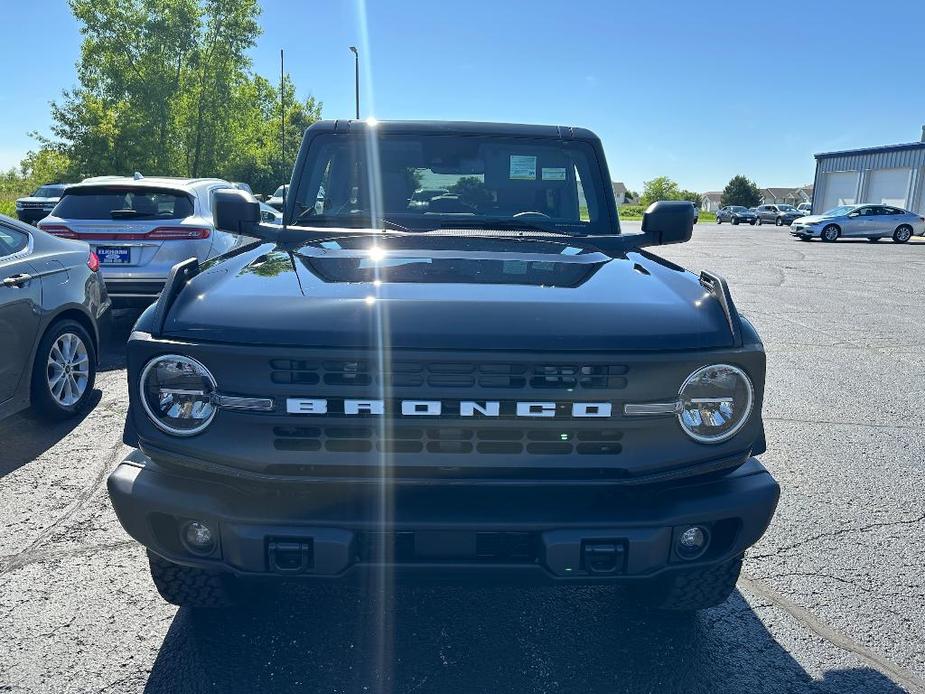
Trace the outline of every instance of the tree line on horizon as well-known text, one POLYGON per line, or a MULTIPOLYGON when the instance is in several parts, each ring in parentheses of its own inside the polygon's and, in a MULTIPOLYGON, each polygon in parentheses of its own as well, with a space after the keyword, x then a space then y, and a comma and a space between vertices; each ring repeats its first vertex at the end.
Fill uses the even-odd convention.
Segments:
MULTIPOLYGON (((703 200, 703 195, 690 191, 681 189, 677 183, 667 176, 661 176, 645 182, 643 192, 639 199, 641 205, 645 207, 654 202, 666 200, 686 200, 692 202, 697 208, 701 207, 703 200)), ((734 205, 753 207, 759 205, 762 199, 759 189, 755 183, 743 175, 736 175, 731 179, 722 192, 721 201, 721 206, 734 205)))

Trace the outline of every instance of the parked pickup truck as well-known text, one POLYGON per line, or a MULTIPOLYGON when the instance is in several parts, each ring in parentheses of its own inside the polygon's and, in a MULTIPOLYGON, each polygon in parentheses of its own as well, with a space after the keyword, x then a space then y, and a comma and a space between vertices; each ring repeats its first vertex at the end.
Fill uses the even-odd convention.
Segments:
POLYGON ((147 548, 154 584, 169 603, 199 607, 233 604, 242 585, 267 585, 257 579, 345 580, 479 579, 561 584, 612 583, 624 585, 639 605, 688 611, 722 603, 734 588, 745 550, 763 535, 776 508, 779 486, 755 457, 766 449, 761 411, 765 379, 765 352, 752 324, 738 313, 724 279, 707 271, 695 275, 645 249, 690 240, 694 209, 689 202, 658 202, 647 208, 640 233, 622 233, 601 141, 591 131, 570 127, 471 123, 322 121, 306 130, 280 224, 263 224, 257 202, 242 190, 215 191, 215 226, 258 239, 201 264, 194 259, 175 265, 159 300, 141 315, 127 343, 129 406, 124 439, 134 449, 107 480, 112 503, 125 530, 147 548), (437 187, 447 192, 425 198, 414 192, 437 187))

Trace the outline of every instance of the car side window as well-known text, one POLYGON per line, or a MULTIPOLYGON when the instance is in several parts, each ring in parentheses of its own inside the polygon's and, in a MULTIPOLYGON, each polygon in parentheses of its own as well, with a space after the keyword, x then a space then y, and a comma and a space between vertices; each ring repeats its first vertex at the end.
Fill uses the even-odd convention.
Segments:
POLYGON ((29 238, 27 234, 4 226, 0 226, 0 260, 23 250, 28 246, 29 238))

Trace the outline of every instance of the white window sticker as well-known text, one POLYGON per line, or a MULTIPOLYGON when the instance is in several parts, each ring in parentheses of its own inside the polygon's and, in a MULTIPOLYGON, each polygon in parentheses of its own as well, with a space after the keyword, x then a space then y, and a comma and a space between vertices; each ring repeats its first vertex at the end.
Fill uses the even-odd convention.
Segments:
POLYGON ((515 180, 536 180, 536 173, 537 157, 525 155, 510 155, 510 179, 515 180))
POLYGON ((550 168, 544 167, 542 170, 542 180, 547 180, 562 181, 566 180, 566 168, 550 168))

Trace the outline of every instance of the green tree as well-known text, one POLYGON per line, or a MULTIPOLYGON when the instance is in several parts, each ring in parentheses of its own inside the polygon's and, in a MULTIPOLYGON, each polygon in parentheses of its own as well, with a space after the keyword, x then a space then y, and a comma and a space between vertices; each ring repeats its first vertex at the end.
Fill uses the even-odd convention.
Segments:
POLYGON ((721 206, 734 205, 748 207, 753 207, 759 205, 762 199, 760 192, 756 184, 742 175, 736 175, 731 179, 722 192, 721 201, 721 206))
POLYGON ((652 203, 663 200, 679 200, 681 192, 677 183, 666 176, 661 176, 649 181, 644 181, 644 190, 640 202, 642 205, 647 206, 652 203))
POLYGON ((703 198, 701 194, 692 191, 686 190, 680 190, 678 199, 688 201, 694 204, 695 207, 700 208, 702 204, 703 198))
POLYGON ((321 104, 312 97, 299 101, 292 81, 286 76, 282 90, 285 102, 286 134, 281 135, 280 86, 253 73, 248 53, 260 34, 258 0, 68 0, 84 37, 77 69, 78 87, 63 92, 60 100, 52 103, 51 135, 34 134, 44 149, 57 151, 68 157, 72 179, 102 173, 129 174, 136 170, 151 175, 216 176, 249 182, 256 191, 268 191, 288 178, 305 128, 321 116, 321 104))

